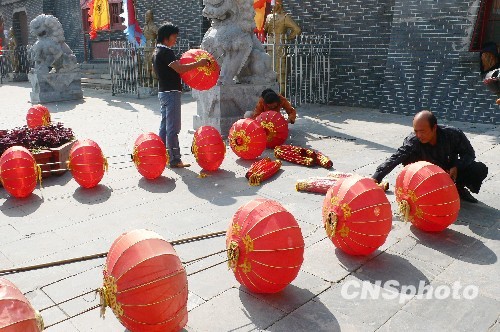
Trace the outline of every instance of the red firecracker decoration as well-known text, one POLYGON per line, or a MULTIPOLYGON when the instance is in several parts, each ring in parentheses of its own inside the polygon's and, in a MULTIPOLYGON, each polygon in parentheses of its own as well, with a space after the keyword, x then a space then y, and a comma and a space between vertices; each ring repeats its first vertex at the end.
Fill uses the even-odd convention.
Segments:
POLYGON ((267 138, 264 130, 256 120, 250 119, 241 119, 234 123, 229 132, 229 143, 231 148, 236 155, 243 159, 254 159, 260 156, 266 147, 267 138))
POLYGON ((147 179, 151 180, 159 177, 163 172, 169 160, 165 145, 159 136, 153 133, 146 133, 141 135, 135 140, 132 159, 139 173, 147 179))
POLYGON ((0 332, 41 332, 44 328, 43 320, 39 313, 33 308, 27 299, 15 285, 6 279, 0 277, 0 332))
POLYGON ((304 179, 297 180, 296 185, 296 190, 298 191, 318 193, 322 194, 326 194, 331 187, 335 185, 338 181, 340 179, 349 177, 353 175, 352 173, 331 172, 325 177, 311 177, 304 179))
POLYGON ((219 77, 220 68, 215 58, 211 54, 204 50, 200 49, 191 49, 183 54, 180 59, 180 64, 188 64, 196 62, 202 59, 207 59, 210 61, 210 65, 196 68, 184 73, 180 74, 183 81, 190 87, 197 90, 207 90, 214 87, 219 77))
POLYGON ((253 186, 257 186, 261 184, 261 182, 268 179, 278 172, 281 167, 281 161, 277 160, 273 161, 269 158, 265 158, 252 164, 250 168, 247 172, 245 176, 249 181, 249 184, 253 186))
POLYGON ((340 178, 336 184, 328 190, 323 205, 323 222, 327 235, 336 247, 351 255, 367 255, 373 252, 384 243, 390 231, 392 222, 392 215, 391 206, 383 190, 371 179, 355 175, 345 178, 340 178))
POLYGON ((275 201, 259 198, 248 203, 238 209, 226 234, 226 245, 229 265, 239 283, 245 286, 254 293, 274 293, 279 292, 295 279, 303 262, 304 244, 303 236, 295 218, 285 208, 275 201))
POLYGON ((68 169, 71 170, 73 177, 79 185, 85 188, 92 188, 98 185, 108 167, 107 159, 103 155, 101 149, 97 143, 89 139, 85 139, 83 140, 79 140, 71 147, 68 165, 68 169))
POLYGON ((257 116, 256 121, 258 121, 264 129, 267 137, 267 141, 266 148, 273 148, 284 143, 288 136, 288 124, 284 117, 279 112, 271 111, 266 111, 257 116))
POLYGON ((28 111, 26 118, 28 127, 30 128, 34 128, 40 126, 46 126, 50 124, 51 122, 51 117, 48 108, 42 105, 33 105, 28 111))
POLYGON ((204 169, 210 171, 214 171, 218 169, 222 163, 225 157, 226 147, 222 138, 222 137, 215 127, 207 126, 202 126, 194 134, 191 150, 196 159, 197 163, 204 169))
POLYGON ((114 241, 108 253, 104 272, 104 287, 100 289, 101 301, 101 315, 104 315, 105 307, 110 307, 117 318, 128 330, 136 332, 148 332, 179 331, 186 325, 188 316, 187 307, 188 292, 187 275, 173 246, 156 233, 145 230, 135 230, 130 232, 123 234, 114 241))
POLYGON ((23 147, 19 146, 13 146, 5 151, 0 158, 0 180, 5 189, 13 196, 17 198, 23 198, 29 196, 34 190, 37 183, 37 178, 41 183, 41 170, 30 151, 23 147))
POLYGON ((275 157, 283 160, 301 165, 309 166, 313 166, 316 161, 316 153, 314 150, 290 145, 283 145, 279 146, 276 146, 274 150, 275 157))
POLYGON ((420 161, 406 166, 397 177, 395 186, 396 198, 403 221, 409 221, 416 227, 424 231, 433 232, 439 232, 445 229, 457 219, 460 207, 460 199, 457 189, 450 176, 442 169, 438 166, 424 161, 420 161))
POLYGON ((332 161, 325 155, 322 153, 318 151, 314 151, 316 152, 316 157, 315 162, 322 167, 328 169, 329 169, 334 166, 333 165, 332 161))

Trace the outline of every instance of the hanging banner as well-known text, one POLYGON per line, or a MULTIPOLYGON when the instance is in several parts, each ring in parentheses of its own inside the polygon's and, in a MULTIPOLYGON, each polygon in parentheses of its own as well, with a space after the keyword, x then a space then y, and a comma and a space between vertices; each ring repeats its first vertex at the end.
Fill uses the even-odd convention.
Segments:
POLYGON ((109 4, 107 0, 93 0, 90 4, 90 12, 89 10, 90 16, 91 26, 89 36, 90 34, 90 39, 95 39, 97 36, 97 31, 104 30, 110 30, 110 21, 109 4))
POLYGON ((127 28, 124 33, 127 35, 128 41, 136 46, 142 46, 146 44, 146 39, 142 31, 136 18, 135 7, 135 0, 123 0, 123 12, 120 16, 124 18, 124 24, 127 28))

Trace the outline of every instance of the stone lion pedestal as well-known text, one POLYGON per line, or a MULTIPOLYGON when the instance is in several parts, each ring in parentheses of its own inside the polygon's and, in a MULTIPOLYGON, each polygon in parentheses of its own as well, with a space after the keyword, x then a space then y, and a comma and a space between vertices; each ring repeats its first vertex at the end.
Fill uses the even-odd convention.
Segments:
POLYGON ((81 86, 81 75, 80 71, 72 71, 74 72, 62 73, 30 73, 27 75, 32 86, 31 99, 31 103, 44 103, 82 99, 83 97, 83 92, 81 86))
POLYGON ((233 84, 231 85, 217 85, 209 90, 205 91, 192 90, 192 95, 197 101, 197 114, 193 116, 193 126, 195 130, 202 126, 206 125, 215 127, 225 139, 227 137, 230 129, 234 122, 244 117, 245 112, 254 110, 262 91, 268 88, 277 89, 277 84, 233 84))

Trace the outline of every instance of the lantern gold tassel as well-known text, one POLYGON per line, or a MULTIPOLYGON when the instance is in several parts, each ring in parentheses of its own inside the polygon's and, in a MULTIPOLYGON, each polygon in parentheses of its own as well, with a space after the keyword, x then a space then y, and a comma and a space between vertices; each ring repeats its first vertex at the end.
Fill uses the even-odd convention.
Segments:
POLYGON ((39 331, 43 331, 45 326, 44 323, 43 319, 39 311, 35 310, 35 321, 36 319, 37 326, 39 329, 39 331))
POLYGON ((231 241, 228 248, 227 249, 228 267, 234 271, 236 269, 239 257, 239 250, 238 243, 234 241, 231 241))
POLYGON ((325 228, 329 237, 331 238, 335 237, 336 229, 338 221, 338 217, 337 216, 334 212, 330 212, 328 215, 328 216, 327 220, 325 224, 325 228))
POLYGON ((411 210, 409 203, 405 200, 401 200, 398 204, 399 210, 399 214, 404 221, 405 222, 411 221, 410 220, 410 208, 411 210))

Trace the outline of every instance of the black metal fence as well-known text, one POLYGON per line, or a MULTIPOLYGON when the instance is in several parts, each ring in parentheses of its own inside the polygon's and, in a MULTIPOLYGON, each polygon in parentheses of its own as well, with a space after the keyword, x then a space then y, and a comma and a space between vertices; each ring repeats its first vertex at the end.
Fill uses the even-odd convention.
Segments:
POLYGON ((31 60, 30 53, 31 45, 23 46, 25 45, 16 47, 14 50, 3 49, 0 53, 0 85, 5 81, 3 80, 21 81, 25 81, 28 79, 27 76, 33 64, 31 60))

